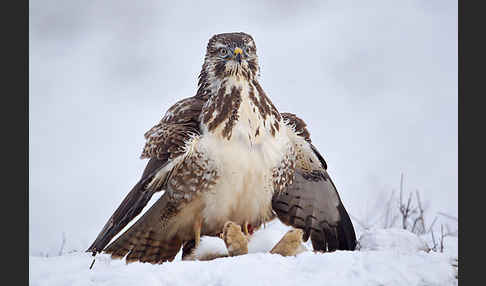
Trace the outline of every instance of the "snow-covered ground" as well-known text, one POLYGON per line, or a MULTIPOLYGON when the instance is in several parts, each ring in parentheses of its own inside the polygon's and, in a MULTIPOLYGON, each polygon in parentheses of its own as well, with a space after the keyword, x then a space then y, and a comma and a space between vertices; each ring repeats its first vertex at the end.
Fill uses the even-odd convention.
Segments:
MULTIPOLYGON (((295 257, 285 257, 266 253, 288 229, 279 223, 273 223, 255 234, 250 242, 248 255, 216 259, 212 261, 180 261, 180 253, 173 262, 160 265, 133 263, 126 265, 124 261, 111 259, 106 255, 97 255, 93 269, 88 269, 93 259, 89 253, 78 252, 52 257, 44 257, 30 256, 29 273, 30 285, 53 285, 141 285, 145 286, 158 285, 252 285, 378 285, 457 285, 457 268, 451 265, 457 264, 458 245, 458 237, 447 237, 444 241, 444 253, 429 251, 427 237, 422 239, 409 232, 398 229, 376 230, 364 232, 359 238, 359 251, 339 251, 324 254, 307 251, 295 257)), ((201 251, 225 251, 224 244, 220 239, 204 237, 202 241, 201 251)), ((311 249, 309 242, 305 245, 311 249)))

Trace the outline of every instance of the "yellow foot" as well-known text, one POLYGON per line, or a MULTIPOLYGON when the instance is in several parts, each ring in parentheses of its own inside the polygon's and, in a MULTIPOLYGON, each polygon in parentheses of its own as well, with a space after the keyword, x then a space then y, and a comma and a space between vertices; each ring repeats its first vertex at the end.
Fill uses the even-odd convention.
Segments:
POLYGON ((229 221, 224 224, 223 231, 221 236, 225 243, 228 251, 229 256, 234 256, 246 254, 248 253, 248 239, 242 231, 240 226, 233 222, 229 221))
POLYGON ((294 256, 306 250, 302 240, 303 232, 301 229, 294 229, 287 232, 282 238, 272 249, 269 253, 275 254, 279 254, 283 256, 294 256))

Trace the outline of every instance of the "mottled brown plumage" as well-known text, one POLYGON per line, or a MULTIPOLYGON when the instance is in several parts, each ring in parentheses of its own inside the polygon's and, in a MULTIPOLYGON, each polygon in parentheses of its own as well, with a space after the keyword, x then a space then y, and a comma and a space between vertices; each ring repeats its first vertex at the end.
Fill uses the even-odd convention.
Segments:
POLYGON ((209 104, 208 107, 203 114, 203 123, 208 125, 209 131, 214 131, 218 127, 224 122, 226 121, 222 134, 224 138, 231 139, 231 131, 235 123, 238 119, 238 111, 241 101, 241 88, 232 87, 228 94, 225 93, 226 89, 226 85, 224 82, 218 93, 215 97, 214 104, 209 104), (215 111, 219 111, 216 116, 212 116, 215 111))
POLYGON ((147 140, 140 158, 156 158, 160 160, 164 160, 168 157, 172 159, 182 154, 184 151, 185 142, 192 136, 199 135, 199 116, 205 101, 197 97, 191 97, 179 101, 170 108, 160 122, 145 133, 144 136, 147 140))
POLYGON ((201 235, 218 235, 223 231, 224 222, 233 221, 240 226, 248 224, 256 228, 276 215, 285 223, 303 229, 305 239, 311 236, 315 250, 354 249, 355 241, 354 230, 332 182, 327 174, 325 161, 312 144, 305 122, 292 114, 280 114, 259 83, 258 78, 259 70, 255 44, 252 37, 242 32, 214 35, 209 41, 195 96, 181 100, 170 108, 159 123, 145 133, 146 142, 141 157, 150 159, 140 180, 119 206, 88 250, 94 254, 103 251, 115 258, 126 257, 127 262, 137 261, 154 263, 171 262, 183 244, 185 253, 189 253, 193 247, 197 246, 201 235), (135 223, 118 237, 112 240, 132 220, 142 211, 153 194, 158 192, 165 192, 135 223))
POLYGON ((281 113, 281 116, 285 119, 283 120, 287 120, 290 125, 294 126, 295 132, 300 136, 304 138, 307 142, 311 143, 310 133, 309 132, 306 127, 307 127, 306 123, 301 119, 294 114, 290 113, 281 113))
POLYGON ((306 140, 308 146, 308 150, 303 146, 296 146, 296 169, 292 184, 288 186, 281 192, 274 194, 272 206, 278 217, 284 223, 302 229, 304 233, 304 242, 310 237, 315 250, 323 251, 344 250, 354 250, 356 246, 356 237, 352 223, 342 203, 335 186, 327 172, 327 165, 322 156, 311 143, 310 135, 303 120, 290 113, 282 113, 283 117, 295 128, 297 134, 306 140), (313 161, 313 157, 318 159, 313 161))

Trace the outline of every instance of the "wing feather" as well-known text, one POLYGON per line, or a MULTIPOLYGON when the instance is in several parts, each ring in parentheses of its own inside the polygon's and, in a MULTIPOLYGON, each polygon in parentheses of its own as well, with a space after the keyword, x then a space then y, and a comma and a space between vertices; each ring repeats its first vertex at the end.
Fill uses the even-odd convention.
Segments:
POLYGON ((104 226, 100 233, 92 244, 86 251, 95 254, 101 251, 109 242, 117 234, 135 217, 140 213, 155 192, 154 190, 147 190, 145 187, 157 172, 167 164, 167 160, 163 161, 152 157, 149 161, 143 173, 142 177, 127 195, 104 226))
MULTIPOLYGON (((203 208, 203 201, 200 199, 202 192, 210 190, 218 176, 208 158, 195 147, 175 159, 175 163, 163 185, 166 190, 160 199, 158 199, 140 219, 106 248, 104 252, 116 257, 121 258, 126 255, 126 262, 137 261, 155 263, 160 263, 173 260, 183 243, 194 238, 195 232, 195 223, 203 208)), ((198 137, 192 139, 197 141, 198 137)))
MULTIPOLYGON (((192 136, 199 134, 199 117, 204 101, 196 97, 190 97, 182 100, 173 105, 166 113, 160 122, 145 133, 146 142, 141 157, 150 159, 147 164, 141 178, 124 199, 107 222, 93 243, 86 251, 95 254, 102 251, 109 242, 132 220, 141 212, 151 198, 153 194, 163 189, 163 184, 158 184, 152 185, 150 183, 159 172, 170 167, 169 164, 173 159, 181 155, 184 151, 185 142, 192 136)), ((115 256, 119 256, 123 252, 123 249, 119 249, 115 256)), ((172 170, 166 170, 168 174, 172 170)), ((157 176, 163 179, 164 176, 157 176)))
POLYGON ((356 245, 356 238, 354 228, 338 194, 335 186, 327 172, 327 165, 322 156, 312 144, 305 122, 293 114, 287 113, 281 113, 282 117, 293 127, 296 133, 303 139, 295 147, 300 155, 296 167, 293 183, 274 195, 272 202, 272 206, 279 219, 284 223, 301 229, 305 232, 303 237, 305 241, 310 237, 315 250, 323 251, 344 250, 354 250, 356 245))
POLYGON ((104 252, 111 255, 114 258, 122 258, 126 256, 126 262, 129 263, 135 261, 154 263, 160 263, 173 260, 182 245, 182 241, 175 235, 169 236, 168 228, 173 220, 177 215, 180 203, 170 199, 169 195, 165 193, 142 217, 125 232, 105 248, 104 252))

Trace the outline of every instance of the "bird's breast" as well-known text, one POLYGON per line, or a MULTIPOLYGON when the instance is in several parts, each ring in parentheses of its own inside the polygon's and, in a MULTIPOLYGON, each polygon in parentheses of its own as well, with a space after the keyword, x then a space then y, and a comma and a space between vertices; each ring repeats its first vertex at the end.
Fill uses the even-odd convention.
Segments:
POLYGON ((205 206, 203 213, 203 217, 206 222, 205 229, 210 232, 217 231, 228 219, 240 224, 246 221, 254 225, 258 225, 270 216, 273 191, 273 171, 282 161, 288 151, 290 142, 287 127, 281 123, 281 119, 269 113, 265 115, 265 108, 259 100, 256 88, 249 83, 235 83, 219 93, 220 98, 213 98, 215 107, 206 106, 206 111, 212 114, 205 119, 203 114, 203 133, 200 138, 199 144, 201 149, 211 158, 219 175, 218 181, 211 191, 204 193, 205 206), (231 112, 227 109, 228 105, 233 107, 231 112))

